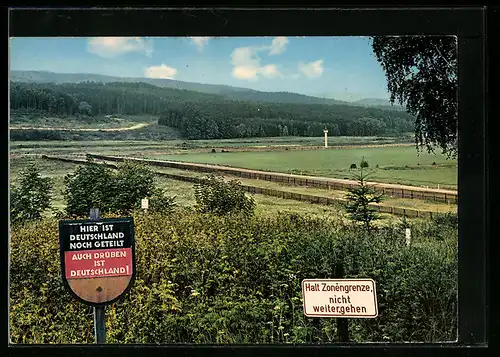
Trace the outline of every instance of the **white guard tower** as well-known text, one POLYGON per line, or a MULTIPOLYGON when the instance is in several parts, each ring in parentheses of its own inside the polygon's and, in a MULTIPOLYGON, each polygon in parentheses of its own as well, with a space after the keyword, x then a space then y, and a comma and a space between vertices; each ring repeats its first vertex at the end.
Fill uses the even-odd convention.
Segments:
POLYGON ((325 126, 324 133, 324 145, 326 149, 328 146, 328 140, 327 133, 328 135, 328 130, 325 126))

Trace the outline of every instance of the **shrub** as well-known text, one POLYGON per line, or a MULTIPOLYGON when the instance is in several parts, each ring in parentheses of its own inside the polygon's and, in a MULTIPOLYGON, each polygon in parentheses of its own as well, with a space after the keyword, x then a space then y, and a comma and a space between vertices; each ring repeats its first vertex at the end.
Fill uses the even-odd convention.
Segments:
POLYGON ((350 165, 350 169, 356 169, 357 167, 358 166, 354 163, 350 165))
MULTIPOLYGON (((130 292, 123 298, 106 308, 106 337, 108 343, 203 343, 214 344, 323 343, 336 342, 335 319, 317 319, 304 317, 300 282, 307 278, 333 278, 335 263, 342 262, 346 278, 372 278, 376 283, 379 316, 375 319, 349 319, 350 336, 357 342, 434 342, 455 340, 457 327, 457 282, 458 234, 455 228, 445 227, 440 231, 444 240, 438 241, 426 231, 425 225, 412 227, 414 246, 406 247, 403 236, 395 234, 391 228, 368 232, 357 227, 346 227, 332 220, 299 215, 278 214, 264 217, 228 215, 224 216, 179 212, 168 216, 159 214, 135 215, 136 263, 136 280, 130 292)), ((11 234, 10 275, 10 336, 13 343, 94 343, 92 309, 73 299, 62 283, 58 257, 57 219, 49 219, 14 227, 11 234)))
POLYGON ((89 214, 90 208, 99 208, 101 212, 107 212, 111 210, 113 197, 115 192, 114 185, 115 184, 112 170, 103 165, 97 164, 92 159, 88 159, 87 164, 78 166, 73 173, 67 174, 64 178, 64 182, 65 186, 64 195, 67 203, 66 210, 69 215, 80 216, 85 216, 89 214))
POLYGON ((40 219, 43 212, 51 207, 51 194, 52 186, 50 178, 41 178, 39 167, 34 164, 31 164, 21 172, 19 186, 11 186, 10 191, 10 210, 11 222, 16 223, 27 220, 40 219))
POLYGON ((177 207, 177 203, 175 202, 176 196, 168 196, 165 190, 157 189, 149 201, 149 207, 151 212, 154 213, 170 214, 170 213, 174 212, 177 207))
POLYGON ((125 214, 135 208, 139 208, 140 206, 141 199, 152 195, 155 187, 154 182, 154 173, 146 166, 131 162, 126 162, 118 167, 117 171, 113 178, 114 182, 113 189, 114 193, 110 208, 112 212, 115 212, 125 214))
POLYGON ((243 213, 247 215, 252 215, 255 208, 255 203, 253 197, 247 197, 239 181, 235 180, 225 181, 223 177, 212 174, 204 178, 201 183, 195 184, 194 188, 195 192, 196 206, 199 211, 203 213, 213 213, 218 215, 222 215, 230 213, 243 213))
POLYGON ((139 164, 128 162, 119 166, 116 173, 106 166, 96 163, 92 159, 88 159, 87 164, 78 166, 74 173, 66 175, 64 179, 66 187, 64 193, 67 202, 67 206, 66 210, 69 215, 78 216, 83 216, 88 215, 90 208, 99 208, 101 212, 111 212, 124 214, 128 213, 135 208, 139 208, 141 199, 152 195, 155 189, 153 172, 148 168, 139 164))
POLYGON ((360 164, 360 168, 368 168, 369 166, 368 162, 363 158, 365 157, 363 157, 360 164))

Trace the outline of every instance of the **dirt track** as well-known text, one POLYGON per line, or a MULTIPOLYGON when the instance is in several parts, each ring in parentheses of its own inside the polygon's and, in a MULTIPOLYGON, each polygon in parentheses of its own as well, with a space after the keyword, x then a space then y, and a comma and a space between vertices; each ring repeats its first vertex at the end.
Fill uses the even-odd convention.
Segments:
POLYGON ((156 121, 149 123, 141 123, 134 125, 130 127, 120 128, 73 128, 51 127, 39 127, 17 126, 10 126, 10 129, 23 130, 29 130, 52 131, 75 131, 82 132, 80 131, 93 132, 97 132, 102 131, 106 132, 125 131, 136 130, 156 123, 156 121))

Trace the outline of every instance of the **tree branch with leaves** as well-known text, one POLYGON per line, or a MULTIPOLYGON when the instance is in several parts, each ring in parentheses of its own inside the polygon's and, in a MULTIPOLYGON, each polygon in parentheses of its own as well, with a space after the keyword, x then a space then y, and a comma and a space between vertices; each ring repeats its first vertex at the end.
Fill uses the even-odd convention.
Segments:
POLYGON ((387 84, 391 103, 397 102, 406 108, 407 112, 416 117, 415 124, 415 142, 419 150, 425 146, 429 152, 433 152, 437 145, 448 158, 456 158, 458 151, 458 93, 457 38, 453 36, 378 36, 372 38, 372 45, 375 57, 381 65, 386 74, 387 84))

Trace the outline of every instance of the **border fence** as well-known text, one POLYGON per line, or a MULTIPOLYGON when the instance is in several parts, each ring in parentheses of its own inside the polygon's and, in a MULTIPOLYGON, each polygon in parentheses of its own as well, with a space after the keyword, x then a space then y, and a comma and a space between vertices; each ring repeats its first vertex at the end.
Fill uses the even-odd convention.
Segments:
MULTIPOLYGON (((288 199, 306 202, 314 204, 331 205, 335 205, 345 201, 344 199, 302 194, 286 191, 247 185, 240 185, 244 190, 250 193, 260 194, 284 199, 288 199)), ((439 214, 439 212, 417 210, 413 209, 388 206, 375 204, 370 205, 379 212, 400 216, 405 216, 409 218, 431 218, 437 214, 439 214)), ((156 175, 185 182, 198 183, 202 182, 202 178, 198 177, 186 176, 176 174, 172 174, 154 171, 156 175)), ((81 159, 77 159, 54 156, 41 155, 42 159, 54 160, 80 164, 88 164, 88 161, 81 159)), ((116 169, 119 167, 117 165, 107 162, 101 162, 100 164, 116 169)), ((101 156, 99 159, 103 159, 101 156)))
MULTIPOLYGON (((290 174, 269 172, 213 165, 171 161, 145 159, 92 154, 87 154, 88 157, 110 161, 121 162, 128 160, 135 161, 152 165, 201 172, 216 172, 228 174, 244 178, 271 181, 285 184, 335 190, 345 190, 356 185, 356 181, 339 179, 321 178, 290 174)), ((443 203, 454 204, 458 204, 458 191, 425 188, 381 183, 369 183, 378 188, 385 195, 394 197, 416 199, 429 200, 443 203)))

